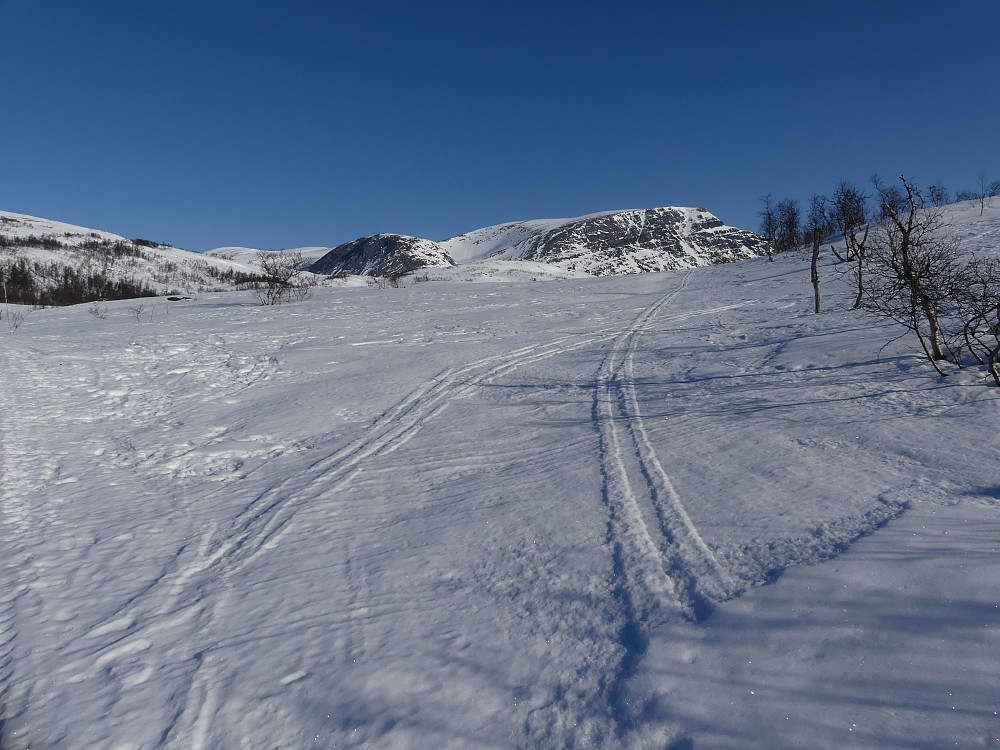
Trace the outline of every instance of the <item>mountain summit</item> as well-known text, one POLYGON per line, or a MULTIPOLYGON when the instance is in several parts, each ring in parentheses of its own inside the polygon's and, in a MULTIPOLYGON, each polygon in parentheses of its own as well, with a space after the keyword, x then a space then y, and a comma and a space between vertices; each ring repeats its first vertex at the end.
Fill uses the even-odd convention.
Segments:
POLYGON ((372 276, 389 276, 406 273, 426 267, 450 266, 456 263, 439 244, 429 240, 404 235, 384 233, 357 239, 333 248, 311 265, 309 270, 315 273, 326 274, 345 273, 372 276))
POLYGON ((575 218, 512 222, 479 229, 439 242, 386 234, 362 238, 333 249, 310 268, 317 273, 343 272, 367 275, 385 275, 387 271, 406 272, 425 267, 471 263, 487 259, 530 261, 552 265, 561 269, 596 276, 637 273, 703 266, 760 256, 765 252, 766 239, 760 235, 728 226, 704 208, 667 207, 597 213, 575 218))
POLYGON ((571 219, 517 222, 479 229, 440 243, 456 260, 490 257, 543 262, 596 276, 657 271, 704 266, 764 255, 766 240, 760 235, 728 226, 704 208, 667 207, 598 213, 571 219))

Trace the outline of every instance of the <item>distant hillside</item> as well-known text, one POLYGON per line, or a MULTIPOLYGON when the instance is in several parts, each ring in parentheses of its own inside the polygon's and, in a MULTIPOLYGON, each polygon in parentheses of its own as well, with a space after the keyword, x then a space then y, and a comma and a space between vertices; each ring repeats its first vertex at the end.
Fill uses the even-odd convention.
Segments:
MULTIPOLYGON (((575 218, 522 221, 482 228, 439 242, 397 234, 377 234, 335 246, 299 248, 309 271, 326 275, 391 276, 433 268, 449 277, 516 278, 557 278, 627 274, 711 265, 763 255, 764 237, 725 225, 711 213, 701 208, 658 208, 598 213, 575 218)), ((8 302, 32 305, 55 305, 165 294, 233 290, 259 273, 255 248, 223 247, 204 253, 194 253, 165 244, 11 212, 0 212, 0 281, 5 285, 8 302)))
POLYGON ((403 274, 427 267, 452 266, 456 263, 439 244, 425 239, 395 234, 380 234, 361 238, 334 248, 310 266, 312 273, 333 274, 345 273, 370 276, 389 276, 403 274))
POLYGON ((39 305, 55 305, 176 293, 234 289, 239 283, 252 277, 258 271, 252 265, 205 255, 142 239, 129 239, 112 233, 10 212, 0 212, 0 280, 5 285, 8 301, 12 303, 39 305))
POLYGON ((379 235, 359 239, 333 249, 310 268, 317 273, 342 272, 367 275, 385 275, 392 272, 407 272, 426 267, 444 267, 489 259, 542 264, 567 272, 597 276, 637 273, 703 266, 755 257, 764 254, 766 241, 761 235, 727 226, 707 210, 699 208, 654 208, 600 213, 576 218, 522 221, 482 228, 439 242, 397 235, 379 235))
MULTIPOLYGON (((262 249, 231 246, 224 246, 205 251, 202 255, 227 260, 234 261, 245 266, 256 268, 258 255, 262 249)), ((330 251, 331 247, 311 246, 297 248, 283 249, 282 252, 299 253, 310 265, 330 251)))
POLYGON ((517 222, 479 229, 439 243, 457 260, 490 257, 543 262, 596 276, 697 267, 760 256, 765 252, 765 239, 760 235, 728 226, 704 208, 667 207, 601 213, 570 219, 517 222))

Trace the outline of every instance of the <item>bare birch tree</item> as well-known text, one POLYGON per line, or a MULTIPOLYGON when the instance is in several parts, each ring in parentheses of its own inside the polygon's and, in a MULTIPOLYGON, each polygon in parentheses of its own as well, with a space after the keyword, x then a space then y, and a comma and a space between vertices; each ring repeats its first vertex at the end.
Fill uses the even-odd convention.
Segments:
POLYGON ((778 230, 778 221, 776 209, 770 193, 760 198, 763 205, 759 211, 761 232, 767 239, 767 243, 766 248, 768 259, 773 262, 773 254, 776 249, 776 241, 778 230))
POLYGON ((962 294, 964 269, 959 257, 956 243, 943 235, 944 224, 939 209, 924 207, 915 187, 902 176, 901 200, 894 189, 878 180, 874 180, 884 218, 874 230, 870 243, 862 307, 890 318, 915 333, 924 352, 940 375, 946 375, 938 363, 955 351, 943 322, 962 294))
POLYGON ((811 281, 814 293, 814 313, 818 315, 821 311, 821 304, 820 281, 818 267, 821 245, 828 222, 827 203, 826 196, 815 194, 810 199, 809 210, 807 221, 812 244, 811 267, 811 281))

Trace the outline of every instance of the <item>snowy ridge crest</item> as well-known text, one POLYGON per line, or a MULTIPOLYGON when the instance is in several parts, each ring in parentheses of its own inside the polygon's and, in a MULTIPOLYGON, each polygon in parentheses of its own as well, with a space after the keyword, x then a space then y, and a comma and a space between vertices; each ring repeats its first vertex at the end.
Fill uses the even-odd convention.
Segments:
POLYGON ((311 270, 318 273, 344 272, 369 275, 384 275, 391 271, 406 272, 425 267, 474 263, 485 259, 546 264, 567 272, 598 276, 638 273, 697 267, 750 258, 764 254, 766 240, 760 235, 728 226, 705 209, 673 207, 604 212, 570 219, 552 219, 515 222, 478 229, 437 243, 399 235, 379 235, 359 239, 336 248, 318 261, 311 270))

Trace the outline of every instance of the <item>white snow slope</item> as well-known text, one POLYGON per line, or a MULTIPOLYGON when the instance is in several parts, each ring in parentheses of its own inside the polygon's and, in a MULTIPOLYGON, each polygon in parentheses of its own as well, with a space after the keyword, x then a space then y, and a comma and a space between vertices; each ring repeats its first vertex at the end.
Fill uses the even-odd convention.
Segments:
POLYGON ((436 243, 459 264, 494 259, 519 262, 540 261, 557 268, 594 275, 608 275, 691 268, 753 257, 764 254, 763 237, 725 225, 705 208, 664 207, 601 212, 569 219, 549 219, 514 222, 482 228, 436 243))
POLYGON ((606 211, 573 218, 528 220, 511 222, 481 228, 438 242, 457 262, 462 263, 485 258, 499 253, 504 257, 517 257, 530 241, 536 240, 547 233, 585 219, 597 218, 622 212, 616 211, 606 211))
POLYGON ((234 272, 250 274, 260 271, 254 257, 234 259, 234 252, 223 258, 220 254, 196 253, 167 245, 131 240, 114 233, 6 211, 0 211, 0 235, 22 241, 25 245, 0 254, 0 261, 12 261, 19 257, 32 261, 73 267, 79 270, 100 270, 110 277, 144 282, 161 293, 231 289, 235 286, 220 279, 221 275, 234 272), (115 258, 102 251, 87 248, 86 243, 94 241, 108 243, 123 242, 133 250, 133 255, 115 258), (56 240, 61 247, 48 248, 32 240, 56 240))
MULTIPOLYGON (((231 246, 225 246, 206 251, 201 255, 234 261, 252 269, 259 269, 258 255, 262 249, 231 246)), ((327 253, 332 248, 315 246, 300 247, 282 250, 287 253, 299 253, 305 261, 314 262, 327 253)))
MULTIPOLYGON (((826 313, 813 315, 807 263, 800 255, 686 271, 499 285, 434 282, 400 288, 319 288, 310 300, 266 309, 239 292, 174 303, 158 300, 138 322, 120 301, 102 321, 81 306, 32 311, 16 334, 0 337, 0 572, 0 706, 3 750, 62 748, 804 748, 968 748, 1000 745, 1000 474, 997 463, 1000 394, 973 368, 939 379, 908 342, 890 326, 847 310, 852 291, 835 266, 823 267, 826 313)), ((956 208, 953 219, 970 246, 997 248, 1000 206, 983 217, 956 208)))

